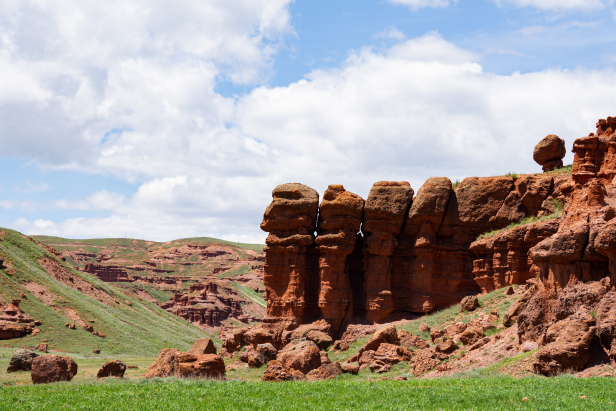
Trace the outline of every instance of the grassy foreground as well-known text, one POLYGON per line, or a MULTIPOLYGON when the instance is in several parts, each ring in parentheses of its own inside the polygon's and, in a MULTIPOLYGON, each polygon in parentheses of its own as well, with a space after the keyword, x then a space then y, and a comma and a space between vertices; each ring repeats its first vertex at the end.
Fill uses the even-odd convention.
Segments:
POLYGON ((452 409, 489 410, 529 409, 540 410, 614 409, 616 398, 616 382, 606 378, 579 379, 570 377, 547 378, 531 377, 521 379, 505 378, 356 382, 333 381, 274 383, 263 383, 165 380, 131 381, 108 380, 98 383, 63 383, 35 386, 15 386, 0 389, 0 410, 53 410, 60 409, 83 410, 99 410, 103 409, 126 410, 142 409, 153 410, 343 410, 448 410, 452 409))

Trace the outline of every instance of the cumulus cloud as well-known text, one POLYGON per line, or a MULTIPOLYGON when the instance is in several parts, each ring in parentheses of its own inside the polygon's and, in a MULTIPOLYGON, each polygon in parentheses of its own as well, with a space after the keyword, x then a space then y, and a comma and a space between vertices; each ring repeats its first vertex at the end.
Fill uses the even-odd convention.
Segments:
MULTIPOLYGON (((211 0, 166 7, 166 3, 125 2, 103 7, 79 2, 64 15, 53 2, 2 2, 0 37, 6 64, 33 85, 28 98, 4 96, 0 104, 0 146, 4 155, 27 157, 46 167, 69 168, 90 173, 104 173, 141 183, 131 198, 102 190, 89 197, 58 201, 49 206, 76 210, 76 217, 61 222, 34 218, 16 220, 12 226, 31 234, 61 234, 72 237, 142 237, 157 240, 196 236, 210 236, 245 242, 262 242, 265 235, 258 227, 275 185, 298 181, 323 192, 329 184, 341 184, 365 198, 374 182, 382 180, 409 180, 416 191, 429 176, 465 177, 541 171, 532 159, 532 148, 544 136, 553 132, 565 139, 570 148, 573 140, 592 131, 597 118, 613 115, 614 75, 613 70, 548 70, 523 74, 497 75, 483 71, 481 56, 450 43, 436 33, 398 42, 387 50, 368 47, 354 51, 341 66, 309 72, 304 79, 284 87, 265 86, 273 54, 290 31, 287 1, 211 0), (224 97, 214 90, 221 78, 244 84, 263 84, 237 99, 224 97), (104 217, 80 217, 79 210, 106 212, 104 217)), ((0 207, 26 207, 17 201, 3 200, 0 207)))

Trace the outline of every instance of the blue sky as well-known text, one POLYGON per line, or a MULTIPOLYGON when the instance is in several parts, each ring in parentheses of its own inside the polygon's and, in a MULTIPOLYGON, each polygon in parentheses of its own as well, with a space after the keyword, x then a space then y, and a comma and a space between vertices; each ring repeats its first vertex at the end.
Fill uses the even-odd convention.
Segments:
POLYGON ((182 2, 111 1, 104 6, 79 2, 41 2, 8 0, 0 5, 0 163, 0 225, 31 234, 49 234, 80 238, 130 236, 160 240, 201 235, 252 242, 264 241, 258 225, 275 185, 290 181, 306 183, 322 193, 329 184, 340 184, 365 197, 374 182, 387 179, 410 181, 415 191, 433 174, 453 178, 540 171, 532 159, 532 146, 548 133, 559 134, 570 147, 574 139, 591 132, 597 119, 615 114, 616 6, 611 0, 354 0, 206 0, 182 2))

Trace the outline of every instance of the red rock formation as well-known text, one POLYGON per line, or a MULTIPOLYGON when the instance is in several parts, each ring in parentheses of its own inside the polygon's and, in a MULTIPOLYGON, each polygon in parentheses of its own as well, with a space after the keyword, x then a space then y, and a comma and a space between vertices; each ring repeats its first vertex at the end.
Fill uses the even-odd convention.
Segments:
POLYGON ((351 254, 355 246, 356 236, 360 229, 365 201, 360 197, 345 190, 342 185, 330 185, 325 192, 320 208, 316 242, 319 253, 319 265, 320 281, 319 300, 318 304, 323 318, 334 326, 337 331, 345 317, 350 318, 353 310, 351 285, 349 280, 347 256, 351 254))
POLYGON ((181 352, 176 349, 165 348, 159 354, 157 360, 153 363, 145 374, 145 378, 151 378, 158 377, 165 378, 171 376, 179 378, 223 378, 225 375, 225 367, 223 359, 220 356, 211 354, 199 355, 195 355, 181 352))
POLYGON ((129 279, 126 269, 124 267, 109 265, 104 265, 93 263, 89 263, 85 265, 83 271, 93 275, 105 282, 131 282, 131 279, 129 279))
POLYGON ((267 298, 267 316, 263 322, 273 322, 286 318, 292 321, 304 322, 309 318, 318 318, 318 274, 314 272, 317 266, 314 262, 317 255, 314 246, 314 232, 316 225, 319 200, 319 195, 315 190, 300 184, 292 183, 278 186, 272 192, 273 200, 266 210, 260 227, 269 233, 264 250, 266 254, 264 269, 264 282, 267 298))
POLYGON ((471 244, 470 248, 475 254, 476 258, 473 262, 473 275, 483 294, 512 284, 524 284, 527 280, 535 277, 538 269, 528 257, 528 250, 544 239, 549 237, 558 231, 559 220, 555 219, 543 222, 539 222, 516 227, 510 230, 504 231, 492 237, 479 240, 471 244))
POLYGON ((562 159, 565 157, 566 152, 565 141, 554 135, 548 135, 535 146, 533 154, 533 158, 538 164, 543 166, 543 170, 547 172, 557 168, 563 167, 562 159))
POLYGON ((126 365, 121 361, 117 360, 113 360, 108 362, 103 365, 101 369, 97 373, 97 378, 116 377, 123 378, 124 374, 126 370, 126 365))
POLYGON ((379 322, 386 318, 393 312, 392 283, 391 274, 393 263, 391 256, 398 243, 396 237, 400 232, 414 192, 408 182, 392 182, 383 181, 374 184, 366 201, 362 229, 365 234, 364 247, 365 282, 366 304, 366 318, 371 322, 379 322))
POLYGON ((0 340, 18 338, 30 333, 32 333, 34 320, 27 314, 23 313, 19 308, 20 300, 16 299, 17 300, 12 300, 11 304, 5 307, 0 303, 0 340))

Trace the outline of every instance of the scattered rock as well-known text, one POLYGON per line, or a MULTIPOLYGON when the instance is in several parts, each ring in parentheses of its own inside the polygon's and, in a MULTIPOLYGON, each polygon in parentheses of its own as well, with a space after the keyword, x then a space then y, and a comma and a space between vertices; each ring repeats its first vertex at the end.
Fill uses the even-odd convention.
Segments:
POLYGON ((304 380, 305 378, 304 374, 298 370, 285 368, 281 362, 277 360, 271 360, 268 364, 265 372, 262 377, 261 381, 266 382, 280 382, 285 381, 304 380))
POLYGON ((208 338, 203 338, 194 342, 189 352, 191 354, 196 355, 213 354, 217 354, 217 350, 212 340, 208 338))
POLYGON ((343 372, 342 371, 341 366, 339 362, 333 362, 335 363, 323 364, 318 368, 311 371, 306 375, 306 380, 310 381, 319 380, 334 379, 343 372))
POLYGON ((41 343, 36 346, 35 346, 34 350, 46 353, 48 352, 48 345, 45 343, 41 343))
POLYGON ((456 343, 452 340, 446 340, 443 342, 438 344, 435 348, 435 352, 440 353, 450 354, 454 352, 459 348, 456 343))
POLYGON ((474 326, 470 326, 459 336, 461 342, 465 345, 471 345, 477 342, 477 341, 485 336, 483 328, 474 326))
POLYGON ((505 294, 508 296, 513 295, 515 291, 514 290, 512 286, 509 286, 506 291, 505 294))
POLYGON ((284 368, 298 370, 304 375, 321 366, 321 354, 316 344, 311 341, 293 341, 278 353, 277 358, 284 368))
POLYGON ((374 351, 378 350, 379 346, 384 343, 392 344, 399 346, 400 343, 397 331, 393 324, 387 324, 378 330, 369 340, 358 352, 355 356, 351 357, 348 361, 353 362, 357 361, 365 351, 374 351))
POLYGON ((357 375, 359 371, 359 366, 351 363, 346 362, 340 364, 341 369, 343 373, 349 373, 355 375, 357 375))
POLYGON ((337 351, 335 352, 346 351, 349 349, 349 344, 340 340, 337 340, 334 344, 332 348, 332 350, 337 351))
POLYGON ((456 335, 460 334, 465 331, 468 326, 464 323, 462 322, 458 322, 453 324, 446 327, 445 330, 446 334, 450 337, 454 337, 456 335))
POLYGON ((461 312, 469 311, 473 311, 477 308, 479 307, 479 302, 477 297, 475 296, 468 296, 464 298, 463 298, 461 302, 460 303, 461 308, 461 312))
POLYGON ((94 331, 93 326, 88 324, 85 324, 81 327, 86 331, 92 333, 94 331))
POLYGON ((534 350, 538 348, 538 344, 536 342, 530 341, 525 341, 520 348, 520 351, 524 353, 534 350))
POLYGON ((97 374, 97 378, 116 377, 123 378, 125 372, 127 367, 122 361, 117 360, 113 360, 108 362, 104 364, 97 374))
POLYGON ((431 332, 430 337, 433 342, 437 339, 446 335, 447 334, 445 330, 435 330, 431 332))
POLYGON ((220 356, 212 354, 196 355, 181 352, 175 349, 164 348, 159 354, 158 358, 150 367, 144 375, 147 378, 159 377, 164 378, 171 376, 179 378, 223 378, 225 374, 225 365, 223 360, 220 356))
POLYGON ((95 354, 100 354, 101 350, 96 348, 91 351, 95 354))
POLYGON ((269 343, 264 343, 266 344, 259 344, 256 349, 257 353, 258 352, 265 358, 266 362, 276 359, 276 358, 278 351, 273 345, 269 343))
POLYGON ((34 360, 39 355, 30 350, 24 349, 18 349, 13 355, 10 361, 9 365, 7 369, 7 373, 10 373, 20 371, 30 371, 32 368, 32 364, 34 360))
POLYGON ((239 360, 248 364, 249 368, 258 368, 267 362, 266 358, 259 352, 249 346, 241 353, 239 359, 239 360))
POLYGON ((49 383, 63 381, 71 381, 78 371, 78 366, 72 358, 65 356, 52 355, 48 356, 37 356, 32 363, 31 376, 33 384, 44 383, 49 383))
POLYGON ((430 328, 427 324, 422 322, 419 328, 419 332, 430 332, 430 328))
POLYGON ((483 338, 482 338, 476 342, 469 346, 468 350, 469 352, 477 349, 482 347, 490 342, 490 338, 489 337, 485 337, 483 338))

